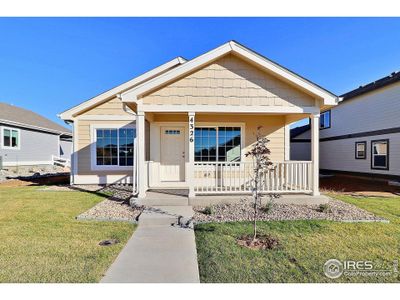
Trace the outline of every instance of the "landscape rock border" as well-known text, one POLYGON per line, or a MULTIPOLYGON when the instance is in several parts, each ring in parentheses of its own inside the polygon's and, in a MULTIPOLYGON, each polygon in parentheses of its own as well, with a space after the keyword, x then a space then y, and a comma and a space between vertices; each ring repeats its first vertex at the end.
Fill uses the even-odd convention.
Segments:
MULTIPOLYGON (((258 212, 258 221, 264 221, 313 220, 324 220, 350 223, 373 222, 378 222, 389 223, 389 221, 372 213, 362 209, 354 205, 335 199, 330 198, 328 203, 329 211, 325 212, 319 211, 319 205, 280 204, 274 203, 271 210, 266 212, 261 209, 258 212)), ((220 204, 208 206, 196 206, 192 208, 195 210, 194 219, 195 224, 215 222, 219 223, 224 222, 253 221, 253 205, 251 200, 248 196, 237 203, 227 204, 220 204), (211 214, 206 214, 203 212, 211 210, 211 214)))

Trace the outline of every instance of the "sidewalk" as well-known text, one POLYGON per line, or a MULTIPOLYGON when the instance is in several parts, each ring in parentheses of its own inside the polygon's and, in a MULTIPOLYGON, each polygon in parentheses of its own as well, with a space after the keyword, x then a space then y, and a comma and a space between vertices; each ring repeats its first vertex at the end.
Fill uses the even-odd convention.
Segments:
MULTIPOLYGON (((139 225, 137 229, 117 258, 108 270, 101 281, 103 283, 193 283, 199 283, 199 277, 194 230, 190 228, 183 228, 179 226, 170 226, 177 219, 169 208, 165 207, 162 212, 144 212, 139 220, 139 225)), ((192 211, 190 206, 185 207, 192 211)), ((170 209, 174 212, 174 207, 170 209)))

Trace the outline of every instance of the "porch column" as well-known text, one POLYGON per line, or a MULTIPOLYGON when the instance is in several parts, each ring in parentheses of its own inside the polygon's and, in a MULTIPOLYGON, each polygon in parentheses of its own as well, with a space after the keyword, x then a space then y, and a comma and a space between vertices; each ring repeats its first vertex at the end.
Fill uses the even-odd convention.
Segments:
POLYGON ((319 136, 320 118, 320 114, 318 113, 314 113, 316 114, 312 114, 310 119, 311 125, 311 149, 312 171, 312 196, 316 196, 320 195, 319 190, 319 136))
POLYGON ((138 174, 137 178, 138 182, 138 198, 143 198, 146 196, 147 184, 147 173, 145 161, 145 113, 142 111, 138 111, 137 114, 136 124, 137 130, 137 143, 138 141, 137 150, 137 162, 138 174))
POLYGON ((188 157, 187 180, 187 181, 189 188, 189 198, 193 197, 195 196, 194 183, 195 185, 194 170, 194 143, 195 121, 195 113, 193 112, 188 112, 188 129, 189 127, 188 138, 189 143, 188 152, 189 150, 188 157))

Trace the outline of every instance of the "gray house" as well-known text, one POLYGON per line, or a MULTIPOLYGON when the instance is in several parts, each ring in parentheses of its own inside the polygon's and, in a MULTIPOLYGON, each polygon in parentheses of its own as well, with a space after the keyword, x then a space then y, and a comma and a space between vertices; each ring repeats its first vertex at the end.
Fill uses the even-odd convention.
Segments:
POLYGON ((48 119, 29 110, 0 102, 0 167, 30 166, 47 165, 52 165, 56 162, 69 162, 72 150, 72 134, 70 130, 48 119))
MULTIPOLYGON (((348 173, 359 175, 400 179, 400 72, 395 72, 390 75, 360 87, 342 95, 342 101, 335 107, 322 113, 320 117, 320 171, 348 173)), ((292 160, 310 160, 310 126, 306 125, 291 130, 290 156, 292 160)))

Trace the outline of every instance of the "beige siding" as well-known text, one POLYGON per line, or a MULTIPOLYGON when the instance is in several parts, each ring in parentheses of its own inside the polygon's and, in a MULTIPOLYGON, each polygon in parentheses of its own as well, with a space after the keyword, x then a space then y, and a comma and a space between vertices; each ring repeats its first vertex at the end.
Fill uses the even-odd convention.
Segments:
POLYGON ((250 106, 254 105, 277 106, 313 106, 315 102, 312 97, 298 90, 286 83, 272 76, 252 65, 232 55, 228 55, 195 72, 143 97, 143 104, 184 104, 191 105, 195 104, 212 105, 246 105, 250 106))
POLYGON ((250 149, 251 145, 255 143, 257 127, 262 126, 261 133, 262 135, 267 137, 270 141, 268 145, 271 151, 271 159, 274 161, 284 161, 284 134, 285 116, 270 116, 248 115, 198 115, 196 118, 196 123, 204 122, 209 123, 207 122, 213 123, 216 125, 227 123, 227 127, 229 122, 242 122, 245 126, 245 139, 243 142, 243 153, 246 153, 250 149))
POLYGON ((113 98, 95 107, 80 114, 81 115, 129 115, 128 113, 124 111, 122 101, 117 98, 113 98))
POLYGON ((122 174, 131 175, 131 171, 91 171, 91 134, 90 125, 106 125, 111 124, 113 125, 117 124, 121 126, 121 127, 133 123, 130 121, 106 121, 102 120, 97 121, 89 120, 91 121, 82 120, 78 120, 78 143, 77 147, 78 161, 78 175, 89 175, 112 174, 122 174))

